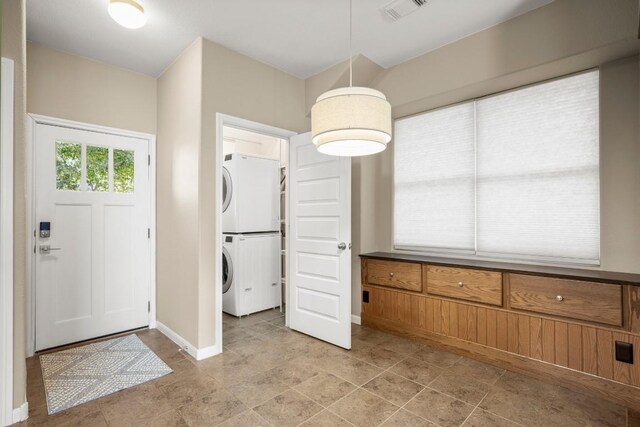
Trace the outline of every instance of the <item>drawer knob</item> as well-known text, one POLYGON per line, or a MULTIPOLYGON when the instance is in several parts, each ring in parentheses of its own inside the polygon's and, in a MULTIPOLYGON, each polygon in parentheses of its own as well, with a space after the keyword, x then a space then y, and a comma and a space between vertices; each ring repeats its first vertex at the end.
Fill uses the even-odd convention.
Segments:
POLYGON ((389 274, 390 277, 393 277, 394 275, 393 271, 392 273, 391 271, 389 274))
POLYGON ((556 301, 561 302, 565 299, 564 298, 562 295, 557 295, 556 297, 556 301))
POLYGON ((461 289, 464 285, 463 282, 458 282, 458 285, 461 289))

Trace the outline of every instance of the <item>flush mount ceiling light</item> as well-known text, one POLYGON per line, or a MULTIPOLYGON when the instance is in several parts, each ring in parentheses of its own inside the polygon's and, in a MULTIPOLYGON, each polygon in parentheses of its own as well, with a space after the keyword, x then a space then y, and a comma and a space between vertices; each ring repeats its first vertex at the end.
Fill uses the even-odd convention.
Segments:
POLYGON ((384 150, 391 139, 391 107, 384 94, 374 89, 363 87, 353 87, 352 70, 352 0, 350 1, 350 82, 348 87, 328 91, 319 96, 311 110, 312 130, 312 140, 318 151, 324 154, 339 156, 362 156, 378 153, 384 150))
POLYGON ((138 29, 145 25, 147 20, 144 13, 144 9, 140 4, 133 0, 110 0, 110 3, 108 7, 108 11, 111 17, 119 24, 130 29, 138 29))

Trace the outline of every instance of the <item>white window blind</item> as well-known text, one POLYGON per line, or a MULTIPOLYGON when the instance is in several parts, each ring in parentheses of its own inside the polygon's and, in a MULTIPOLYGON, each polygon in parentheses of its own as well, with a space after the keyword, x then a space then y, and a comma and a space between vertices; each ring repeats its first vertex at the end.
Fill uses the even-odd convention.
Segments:
POLYGON ((475 165, 474 142, 474 103, 466 103, 397 121, 395 125, 394 172, 395 198, 394 229, 396 246, 408 249, 424 247, 468 251, 474 251, 474 183, 475 165))
POLYGON ((590 71, 396 121, 394 142, 395 170, 394 240, 396 248, 435 251, 460 250, 483 257, 538 260, 542 261, 598 263, 599 259, 600 231, 599 222, 599 71, 590 71))
POLYGON ((590 72, 478 100, 477 105, 477 200, 477 251, 500 255, 520 255, 527 257, 569 258, 574 260, 597 261, 599 257, 599 144, 598 72, 590 72))

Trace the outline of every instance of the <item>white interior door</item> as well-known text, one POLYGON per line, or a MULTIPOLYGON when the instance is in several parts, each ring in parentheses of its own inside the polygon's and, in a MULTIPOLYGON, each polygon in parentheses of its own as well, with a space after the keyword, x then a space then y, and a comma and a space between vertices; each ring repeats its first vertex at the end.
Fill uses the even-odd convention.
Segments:
POLYGON ((150 222, 150 195, 148 157, 149 149, 147 140, 48 125, 37 124, 35 133, 36 303, 36 351, 148 325, 149 321, 150 269, 150 241, 148 237, 150 222), (46 236, 46 228, 50 228, 50 237, 46 236))
POLYGON ((351 211, 351 159, 347 157, 334 157, 319 153, 312 142, 310 132, 290 138, 289 191, 290 199, 290 253, 288 285, 289 291, 288 307, 290 328, 344 348, 351 348, 351 211))

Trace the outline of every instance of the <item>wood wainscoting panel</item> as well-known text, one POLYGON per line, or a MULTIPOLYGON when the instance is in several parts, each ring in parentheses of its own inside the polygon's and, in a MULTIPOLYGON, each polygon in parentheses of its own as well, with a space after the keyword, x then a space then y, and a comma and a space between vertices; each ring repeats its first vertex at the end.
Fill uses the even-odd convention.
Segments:
POLYGON ((597 330, 593 327, 582 326, 582 371, 594 375, 598 375, 598 351, 597 330))
POLYGON ((441 304, 441 312, 440 314, 442 326, 442 334, 444 335, 451 336, 450 325, 450 307, 452 303, 448 301, 443 300, 441 304))
POLYGON ((637 388, 627 384, 600 378, 558 366, 533 360, 517 354, 513 354, 475 343, 467 342, 439 334, 433 334, 416 328, 391 321, 363 316, 363 325, 371 327, 421 341, 429 345, 437 347, 494 365, 530 376, 584 393, 588 393, 612 401, 640 412, 640 394, 637 388))
POLYGON ((458 325, 458 333, 457 337, 463 340, 469 340, 468 321, 468 306, 462 305, 458 307, 458 317, 457 321, 458 325))
POLYGON ((547 319, 542 319, 542 360, 549 363, 555 363, 555 321, 547 319))
POLYGON ((519 317, 517 313, 507 313, 507 350, 511 353, 518 353, 519 345, 519 339, 518 335, 519 333, 519 329, 518 325, 519 317))
POLYGON ((507 312, 503 311, 497 311, 496 314, 497 325, 496 330, 496 348, 502 350, 507 351, 508 347, 508 333, 507 316, 507 312))
POLYGON ((487 326, 487 309, 484 307, 477 307, 477 343, 483 345, 487 345, 488 340, 487 339, 488 335, 487 326))
POLYGON ((449 307, 449 315, 450 319, 449 324, 449 335, 455 338, 459 338, 458 317, 458 309, 459 305, 454 302, 450 302, 449 307))
POLYGON ((555 364, 565 367, 568 367, 568 346, 567 325, 565 322, 557 321, 555 323, 555 364))
POLYGON ((605 278, 581 279, 541 276, 523 271, 501 272, 407 261, 402 262, 379 259, 363 259, 363 290, 369 293, 369 302, 362 304, 362 324, 448 345, 482 359, 545 378, 584 390, 590 390, 640 410, 640 288, 624 282, 616 282, 616 277, 599 282, 605 278), (634 364, 615 361, 615 341, 631 342, 634 347, 634 364), (459 281, 468 286, 457 286, 459 281))
POLYGON ((531 333, 530 317, 526 315, 518 315, 518 354, 526 357, 530 357, 531 353, 531 349, 530 331, 531 333))
POLYGON ((442 321, 442 300, 428 298, 432 300, 433 304, 434 314, 433 312, 434 323, 434 327, 433 332, 437 334, 443 334, 442 321))
POLYGON ((598 372, 598 376, 613 380, 613 339, 612 332, 607 330, 597 329, 597 342, 598 354, 597 358, 598 372))
POLYGON ((530 354, 531 358, 538 360, 542 360, 543 355, 542 342, 542 319, 538 317, 533 317, 533 315, 530 319, 530 354))
POLYGON ((497 315, 498 311, 490 309, 486 309, 487 323, 487 343, 486 345, 493 348, 497 348, 497 338, 498 334, 497 325, 497 315))
POLYGON ((506 310, 436 298, 421 294, 375 286, 365 285, 362 289, 369 292, 369 303, 362 303, 362 318, 377 323, 388 321, 406 327, 408 331, 418 331, 422 334, 440 335, 525 357, 532 361, 542 361, 629 385, 640 386, 640 337, 623 331, 614 331, 594 326, 533 315, 510 312, 506 310), (614 361, 614 344, 615 340, 633 343, 635 363, 632 365, 614 361))
POLYGON ((477 342, 477 338, 478 328, 477 324, 478 322, 478 310, 476 306, 469 305, 467 308, 468 309, 467 316, 467 332, 468 336, 467 340, 471 342, 477 342))
POLYGON ((434 300, 430 298, 422 298, 425 302, 426 329, 429 332, 435 332, 434 319, 434 300))
POLYGON ((582 370, 582 329, 580 325, 572 324, 568 324, 567 331, 568 355, 568 367, 575 370, 580 371, 582 370))

